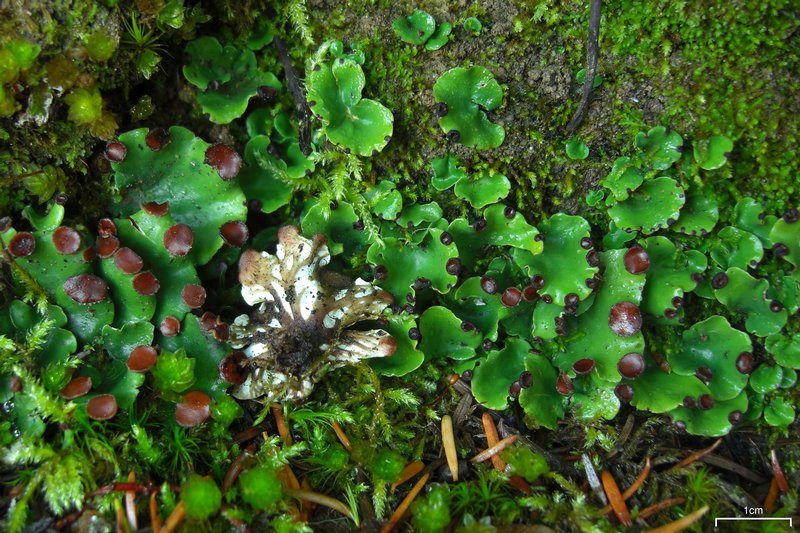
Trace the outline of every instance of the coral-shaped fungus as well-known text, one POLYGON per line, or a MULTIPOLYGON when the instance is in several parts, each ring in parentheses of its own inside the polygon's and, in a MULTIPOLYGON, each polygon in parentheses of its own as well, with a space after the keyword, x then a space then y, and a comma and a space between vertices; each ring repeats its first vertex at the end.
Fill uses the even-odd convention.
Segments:
POLYGON ((243 252, 239 265, 239 279, 242 285, 242 296, 249 305, 259 305, 250 317, 243 315, 237 318, 231 332, 234 345, 247 355, 250 373, 232 394, 239 399, 253 399, 263 397, 265 401, 280 399, 300 400, 310 392, 314 384, 327 370, 354 363, 366 358, 391 356, 396 351, 396 340, 382 329, 362 331, 345 329, 363 320, 378 320, 393 298, 388 293, 359 278, 354 281, 338 273, 322 270, 331 260, 324 236, 316 235, 310 240, 302 237, 294 225, 279 229, 276 255, 250 250, 243 252))

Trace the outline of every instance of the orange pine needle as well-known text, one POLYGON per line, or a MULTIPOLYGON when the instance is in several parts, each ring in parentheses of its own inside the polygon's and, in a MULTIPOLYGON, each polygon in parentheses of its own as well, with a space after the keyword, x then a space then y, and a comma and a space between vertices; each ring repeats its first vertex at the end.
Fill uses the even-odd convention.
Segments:
POLYGON ((151 528, 153 533, 160 533, 161 526, 161 522, 160 517, 158 512, 158 508, 156 498, 157 491, 152 491, 149 497, 149 508, 151 520, 151 528))
POLYGON ((338 439, 343 446, 348 452, 352 452, 352 447, 351 443, 349 439, 341 427, 336 421, 332 422, 332 427, 338 439))
POLYGON ((481 452, 470 459, 470 462, 475 463, 479 463, 487 460, 501 452, 507 447, 512 444, 517 440, 518 436, 514 434, 499 441, 493 446, 481 452))
POLYGON ((120 500, 116 499, 114 503, 115 510, 116 516, 116 533, 126 533, 132 530, 131 529, 126 519, 125 512, 120 500))
POLYGON ((661 527, 650 530, 648 533, 676 533, 688 527, 697 521, 709 511, 709 506, 705 506, 700 509, 680 519, 665 525, 661 527))
MULTIPOLYGON (((496 427, 490 414, 485 411, 482 416, 482 421, 487 441, 487 447, 491 448, 499 442, 499 438, 496 427)), ((507 465, 498 455, 493 455, 491 459, 494 468, 499 472, 505 472, 507 465)))
POLYGON ((675 505, 680 505, 686 502, 686 498, 680 497, 666 499, 647 507, 638 512, 637 518, 646 519, 655 514, 675 505))
POLYGON ((771 452, 771 462, 774 475, 779 488, 781 492, 789 492, 789 486, 781 467, 780 463, 779 463, 776 451, 773 449, 771 452))
POLYGON ((270 406, 275 418, 279 435, 286 446, 291 446, 293 442, 291 435, 287 428, 281 405, 276 403, 274 403, 270 406))
POLYGON ((290 497, 306 502, 312 502, 316 504, 322 505, 338 512, 351 519, 354 519, 350 509, 340 501, 326 495, 308 490, 298 489, 287 489, 283 491, 290 497))
POLYGON ((531 489, 528 483, 521 477, 516 475, 512 475, 509 479, 509 483, 516 488, 521 492, 526 495, 531 495, 531 489))
POLYGON ((617 484, 612 474, 608 470, 601 472, 601 480, 606 494, 610 502, 611 507, 620 523, 626 526, 631 526, 632 522, 630 514, 617 484))
POLYGON ((689 455, 681 461, 675 465, 672 469, 676 469, 681 468, 688 466, 692 464, 701 458, 715 450, 722 442, 722 439, 718 439, 715 443, 705 449, 694 452, 689 455))
MULTIPOLYGON (((635 480, 622 494, 623 501, 629 499, 638 489, 641 486, 648 476, 651 468, 651 464, 649 456, 645 458, 645 464, 642 470, 635 480)), ((606 505, 601 511, 601 513, 606 514, 612 511, 611 505, 606 505)))
POLYGON ((766 496, 763 504, 764 512, 771 513, 775 510, 777 499, 779 495, 780 491, 779 482, 777 481, 777 477, 773 477, 771 482, 767 496, 766 496))
MULTIPOLYGON (((128 523, 133 531, 138 531, 138 524, 135 501, 136 495, 136 491, 127 491, 125 494, 125 509, 128 523)), ((134 472, 130 472, 128 478, 128 483, 136 483, 136 477, 134 472)))
POLYGON ((400 485, 404 483, 416 475, 424 469, 425 465, 421 461, 417 461, 409 464, 405 467, 401 473, 399 478, 391 485, 391 490, 392 492, 400 485))
POLYGON ((421 477, 400 504, 390 518, 386 525, 382 528, 380 533, 390 533, 397 525, 400 521, 412 502, 425 485, 429 478, 429 474, 427 473, 421 477))
POLYGON ((181 500, 176 506, 173 511, 169 516, 163 527, 160 531, 160 533, 172 533, 180 524, 183 520, 185 516, 185 511, 184 506, 181 500))

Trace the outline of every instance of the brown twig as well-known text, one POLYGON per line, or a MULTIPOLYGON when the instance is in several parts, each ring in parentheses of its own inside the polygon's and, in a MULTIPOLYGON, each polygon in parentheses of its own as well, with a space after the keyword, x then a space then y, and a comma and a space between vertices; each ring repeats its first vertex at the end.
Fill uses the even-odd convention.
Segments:
POLYGON ((286 424, 281 405, 273 402, 270 407, 275 418, 278 432, 285 446, 291 446, 293 442, 291 435, 286 424))
POLYGON ((273 40, 273 44, 281 60, 284 70, 287 86, 294 101, 298 120, 299 142, 300 147, 304 155, 308 156, 311 152, 311 139, 308 108, 305 95, 303 91, 302 83, 293 66, 285 42, 276 35, 273 40))
POLYGON ((149 503, 149 508, 151 520, 151 528, 153 533, 160 533, 161 523, 160 517, 158 511, 158 507, 156 499, 157 491, 150 492, 149 503))
POLYGON ((583 120, 588 109, 590 96, 593 88, 594 79, 597 71, 597 66, 599 51, 599 33, 601 17, 602 0, 591 0, 590 9, 590 14, 587 45, 587 62, 586 75, 583 88, 581 101, 579 106, 568 125, 567 130, 570 135, 576 130, 583 120))
POLYGON ((643 519, 643 520, 668 508, 673 506, 682 504, 686 502, 686 498, 681 497, 667 499, 647 507, 638 513, 637 518, 643 519))
MULTIPOLYGON (((651 466, 650 458, 646 456, 644 467, 633 483, 622 493, 623 500, 626 500, 636 492, 646 479, 649 474, 651 466)), ((611 506, 608 505, 601 510, 602 513, 606 514, 612 510, 611 506)))
POLYGON ((781 492, 789 492, 789 486, 781 467, 776 452, 773 448, 771 451, 771 462, 774 478, 776 481, 781 492))
POLYGON ((426 474, 422 476, 403 500, 392 515, 386 525, 382 528, 380 533, 388 533, 392 531, 400 521, 412 502, 428 481, 429 475, 427 472, 426 474))
POLYGON ((348 452, 352 452, 352 446, 350 441, 346 434, 339 424, 335 421, 332 422, 332 427, 338 439, 343 446, 348 452))
POLYGON ((700 509, 664 526, 650 530, 648 533, 676 533, 690 526, 698 520, 709 511, 709 506, 705 506, 700 509))
MULTIPOLYGON (((136 494, 134 491, 127 491, 125 494, 125 509, 127 516, 128 523, 133 531, 137 531, 138 529, 135 500, 136 494)), ((134 472, 130 472, 127 480, 131 483, 135 483, 136 477, 134 472)))
POLYGON ((706 448, 692 453, 675 465, 672 469, 676 469, 683 468, 692 464, 701 458, 709 454, 713 451, 722 443, 722 439, 718 439, 715 443, 710 446, 706 448))
POLYGON ((768 493, 766 497, 762 506, 766 513, 771 513, 775 510, 777 499, 780 493, 779 484, 776 477, 773 477, 772 481, 771 481, 768 493))
MULTIPOLYGON (((485 411, 482 416, 482 421, 487 441, 487 446, 490 448, 496 445, 500 441, 496 427, 492 418, 488 411, 485 411)), ((490 458, 495 469, 499 472, 504 472, 507 466, 507 464, 497 455, 495 455, 490 458)))
POLYGON ((169 516, 163 527, 160 531, 160 533, 172 533, 180 524, 183 520, 185 516, 185 511, 183 501, 180 501, 176 506, 173 511, 169 516))
POLYGON ((617 518, 623 525, 628 526, 632 525, 630 514, 617 484, 612 474, 605 469, 601 474, 602 483, 606 494, 610 502, 610 505, 614 512, 617 518))
POLYGON ((502 452, 505 448, 514 443, 518 439, 517 435, 512 435, 499 441, 494 445, 479 453, 470 459, 470 462, 475 463, 480 463, 502 452))
POLYGON ((409 464, 404 468, 399 477, 391 486, 391 493, 396 489, 396 487, 404 483, 416 475, 424 469, 425 465, 421 461, 417 461, 409 464))

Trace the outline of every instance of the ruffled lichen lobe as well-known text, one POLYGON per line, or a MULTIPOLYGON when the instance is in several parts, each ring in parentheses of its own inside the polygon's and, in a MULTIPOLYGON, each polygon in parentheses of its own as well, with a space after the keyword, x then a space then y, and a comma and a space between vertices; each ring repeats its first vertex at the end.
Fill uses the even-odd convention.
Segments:
POLYGON ((239 265, 239 280, 242 285, 242 296, 247 304, 257 306, 251 316, 243 315, 237 318, 232 329, 233 344, 247 355, 251 374, 232 394, 239 399, 262 398, 266 401, 303 399, 327 370, 358 362, 367 358, 392 356, 396 348, 396 340, 383 329, 361 331, 345 329, 360 322, 379 319, 384 309, 393 301, 390 294, 359 278, 353 281, 343 275, 323 269, 331 260, 324 236, 316 235, 311 239, 304 238, 293 225, 279 229, 276 254, 248 250, 243 253, 239 265))

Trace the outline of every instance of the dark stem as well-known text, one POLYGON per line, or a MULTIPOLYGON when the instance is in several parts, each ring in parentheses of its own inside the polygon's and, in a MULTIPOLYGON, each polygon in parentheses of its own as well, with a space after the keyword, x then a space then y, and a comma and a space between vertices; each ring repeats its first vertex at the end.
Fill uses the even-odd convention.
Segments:
POLYGON ((583 88, 581 101, 579 106, 568 125, 567 130, 570 135, 580 126, 588 109, 590 98, 597 69, 597 65, 599 50, 599 32, 601 16, 602 0, 591 0, 589 25, 587 45, 587 62, 586 75, 583 88))
POLYGON ((303 91, 302 83, 293 66, 285 42, 279 37, 275 35, 273 42, 283 66, 288 88, 294 101, 298 119, 299 139, 299 144, 303 153, 307 156, 311 153, 311 139, 308 110, 305 95, 303 91))

